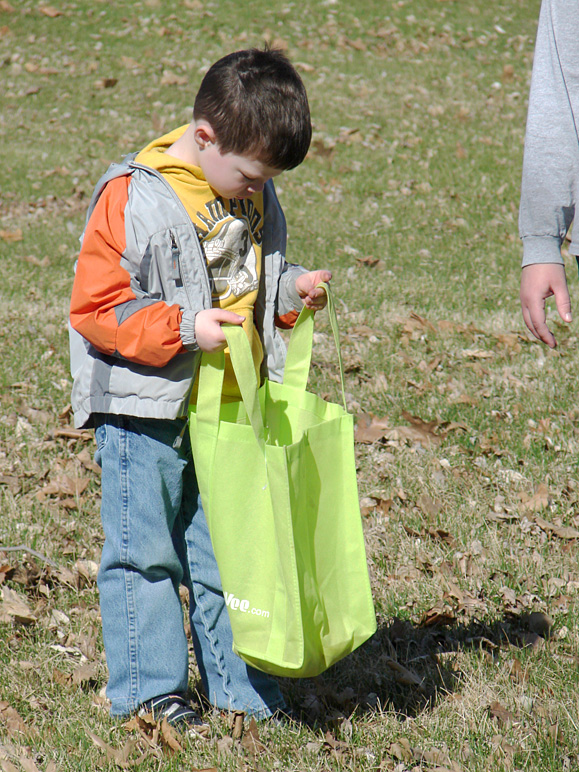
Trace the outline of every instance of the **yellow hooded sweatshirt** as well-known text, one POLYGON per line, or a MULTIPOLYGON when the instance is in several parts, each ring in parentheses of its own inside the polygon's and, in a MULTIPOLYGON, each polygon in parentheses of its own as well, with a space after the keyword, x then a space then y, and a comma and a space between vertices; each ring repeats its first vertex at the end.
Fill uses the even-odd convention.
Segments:
MULTIPOLYGON (((263 196, 260 192, 247 199, 225 199, 217 195, 205 179, 201 169, 170 155, 165 151, 186 131, 187 126, 183 126, 153 141, 138 154, 136 161, 160 172, 178 195, 193 223, 206 259, 212 291, 213 306, 228 310, 246 317, 243 326, 250 341, 258 383, 263 352, 260 338, 254 324, 254 306, 256 301, 261 270, 261 252, 263 217, 263 196)), ((240 395, 227 349, 222 401, 240 400, 240 395)), ((192 400, 197 397, 195 384, 192 400)))

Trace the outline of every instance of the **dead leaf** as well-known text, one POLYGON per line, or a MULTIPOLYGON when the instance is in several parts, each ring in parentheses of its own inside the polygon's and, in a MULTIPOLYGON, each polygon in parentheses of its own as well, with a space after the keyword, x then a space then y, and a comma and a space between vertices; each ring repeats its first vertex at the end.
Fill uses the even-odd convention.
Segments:
POLYGON ((56 438, 75 439, 83 441, 93 441, 93 434, 91 430, 81 429, 68 428, 66 429, 61 429, 55 430, 53 436, 56 438))
POLYGON ((386 499, 376 496, 371 496, 360 499, 360 511, 363 516, 367 516, 374 512, 379 512, 383 515, 387 515, 393 503, 392 498, 386 499))
POLYGON ((344 45, 359 51, 366 51, 367 47, 363 40, 359 37, 354 40, 347 37, 342 37, 339 42, 339 45, 344 45))
POLYGON ((0 12, 2 12, 11 13, 15 11, 14 7, 7 1, 9 0, 0 0, 0 12))
POLYGON ((541 483, 531 496, 522 491, 519 496, 521 500, 522 504, 521 508, 525 511, 537 512, 548 506, 551 502, 551 496, 547 485, 541 483))
POLYGON ((441 512, 443 505, 441 501, 432 497, 428 494, 421 494, 418 498, 416 503, 425 515, 432 517, 436 517, 441 512))
POLYGON ((96 682, 96 678, 98 671, 98 664, 95 662, 89 662, 82 665, 74 670, 71 675, 72 683, 78 686, 82 686, 84 684, 94 685, 96 682))
POLYGON ((503 82, 512 81, 514 77, 514 69, 513 65, 509 64, 505 64, 503 68, 502 78, 503 82))
POLYGON ((233 715, 232 720, 232 724, 231 735, 234 740, 240 740, 243 736, 245 713, 242 711, 236 711, 233 715))
MULTIPOLYGON (((90 482, 90 478, 72 477, 63 473, 59 474, 34 495, 38 500, 43 501, 49 496, 56 496, 60 498, 72 496, 73 497, 78 497, 85 491, 90 482)), ((74 500, 72 506, 76 506, 74 500)))
POLYGON ((16 592, 6 587, 2 587, 2 603, 0 606, 0 613, 6 615, 11 618, 16 624, 29 625, 36 623, 37 619, 29 607, 25 599, 16 592))
POLYGON ((73 567, 78 574, 79 578, 83 580, 76 583, 81 587, 96 582, 99 568, 98 564, 95 561, 79 559, 75 563, 73 567))
POLYGON ((219 772, 217 768, 216 767, 206 768, 201 768, 193 767, 195 768, 191 768, 190 772, 219 772))
POLYGON ((472 348, 470 349, 464 349, 461 353, 463 357, 471 359, 489 359, 494 357, 494 352, 482 349, 476 349, 472 348))
POLYGON ((23 234, 22 229, 18 228, 12 231, 4 230, 0 230, 0 239, 6 242, 18 242, 23 240, 23 234))
POLYGON ((429 627, 441 625, 442 626, 453 625, 456 621, 456 615, 453 609, 447 604, 440 601, 430 609, 424 613, 420 621, 420 626, 425 627, 429 627))
POLYGON ((89 730, 87 728, 87 733, 90 738, 97 747, 106 754, 108 760, 113 762, 120 767, 126 769, 133 765, 127 760, 130 754, 136 745, 136 741, 132 739, 128 740, 122 750, 113 747, 107 743, 101 738, 89 730))
POLYGON ((514 658, 510 670, 510 675, 512 679, 520 683, 525 683, 527 680, 527 673, 517 658, 514 658))
POLYGON ((364 265, 368 267, 384 267, 385 265, 384 261, 378 258, 371 256, 365 256, 363 257, 356 257, 356 262, 360 265, 364 265))
POLYGON ((535 517, 535 522, 543 531, 550 532, 559 538, 567 540, 579 539, 579 531, 573 527, 567 526, 559 526, 551 523, 538 516, 535 517))
POLYGON ((121 58, 121 64, 128 69, 135 69, 140 66, 138 61, 130 57, 123 55, 121 58))
POLYGON ((507 586, 504 586, 499 589, 499 592, 505 605, 512 607, 516 607, 517 603, 517 599, 515 591, 507 586))
POLYGON ((388 748, 388 753, 392 756, 400 761, 409 762, 414 759, 414 754, 409 742, 406 738, 400 738, 400 740, 391 744, 388 748))
POLYGON ((160 738, 164 744, 168 748, 173 752, 181 752, 183 748, 180 742, 178 733, 168 722, 166 718, 163 718, 160 727, 160 738))
POLYGON ((18 759, 24 771, 25 772, 41 772, 39 768, 33 760, 27 757, 22 756, 18 759))
POLYGON ((363 414, 358 417, 355 433, 355 441, 366 444, 370 444, 376 442, 384 437, 391 429, 387 418, 378 418, 371 414, 363 414))
POLYGON ((160 85, 165 86, 183 86, 189 84, 189 77, 185 75, 181 76, 169 70, 164 70, 160 81, 160 85))
POLYGON ((113 88, 118 82, 118 78, 103 78, 95 81, 94 85, 96 89, 101 90, 109 88, 113 88))
POLYGON ((0 767, 2 770, 2 772, 21 772, 18 768, 7 759, 1 756, 0 757, 0 767))
POLYGON ((382 659, 388 668, 393 672, 396 682, 405 685, 414 686, 418 687, 419 691, 424 692, 423 679, 413 672, 395 660, 389 657, 383 657, 382 659))
POLYGON ((20 493, 21 485, 21 481, 19 477, 15 475, 0 475, 0 485, 6 485, 10 491, 14 494, 20 493))
POLYGON ((252 716, 250 720, 249 725, 245 731, 241 743, 242 747, 249 752, 251 756, 255 757, 264 753, 267 751, 266 746, 260 741, 256 719, 252 716))
POLYGON ((322 159, 330 160, 333 156, 335 152, 335 143, 327 144, 324 140, 320 139, 316 139, 312 141, 310 148, 310 153, 315 156, 317 156, 322 159))
POLYGON ((53 668, 52 677, 53 682, 59 685, 67 687, 71 686, 71 676, 57 668, 53 668))
POLYGON ((397 322, 403 325, 403 331, 407 333, 411 333, 417 330, 420 331, 428 330, 433 332, 437 332, 436 326, 430 321, 412 311, 408 319, 400 318, 395 319, 397 322))
POLYGON ((8 564, 2 564, 0 567, 0 585, 3 584, 6 579, 10 579, 13 575, 15 570, 14 567, 8 564))
POLYGON ((396 429, 404 438, 418 443, 425 447, 429 447, 433 444, 438 445, 446 435, 443 433, 438 434, 435 430, 441 427, 442 422, 438 421, 425 421, 421 418, 411 414, 406 411, 402 411, 402 416, 412 425, 409 427, 396 427, 396 429))
POLYGON ((83 465, 87 469, 94 472, 95 474, 100 475, 102 471, 100 466, 94 461, 86 447, 82 451, 77 454, 77 458, 83 465))
POLYGON ((456 541, 450 532, 443 529, 437 528, 429 528, 427 532, 430 537, 435 540, 440 540, 452 547, 456 546, 456 541))
POLYGON ((346 753, 350 751, 350 746, 345 742, 337 740, 330 731, 326 731, 323 748, 331 753, 332 756, 337 759, 341 759, 344 755, 346 753))
POLYGON ((39 9, 40 13, 50 18, 55 18, 64 15, 61 11, 52 6, 41 6, 39 9))
POLYGON ((6 701, 0 701, 0 722, 4 724, 9 736, 13 737, 19 734, 27 735, 36 732, 30 727, 28 727, 17 711, 6 701))
POLYGON ((432 765, 437 769, 450 769, 452 763, 448 752, 438 748, 431 748, 425 751, 420 751, 414 755, 418 756, 420 761, 424 761, 432 765))
POLYGON ((499 724, 503 726, 507 726, 514 722, 514 715, 497 701, 493 701, 488 708, 491 718, 496 718, 499 724))
POLYGON ((42 260, 32 255, 27 255, 20 258, 28 263, 37 267, 48 267, 50 264, 50 258, 46 255, 42 260))
POLYGON ((228 754, 232 752, 235 744, 235 742, 232 737, 228 735, 218 739, 216 743, 218 754, 228 754))

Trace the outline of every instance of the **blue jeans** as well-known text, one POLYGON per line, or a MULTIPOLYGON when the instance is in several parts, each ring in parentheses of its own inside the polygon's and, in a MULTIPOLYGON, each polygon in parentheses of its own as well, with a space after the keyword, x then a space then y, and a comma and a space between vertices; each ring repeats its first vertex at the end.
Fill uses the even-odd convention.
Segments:
POLYGON ((188 687, 188 650, 178 589, 182 583, 189 589, 191 630, 198 667, 208 700, 219 709, 243 710, 262 719, 285 705, 276 680, 249 666, 233 653, 231 629, 223 596, 220 579, 197 486, 187 430, 180 448, 172 447, 184 424, 180 421, 148 419, 111 415, 95 415, 97 451, 95 458, 102 468, 102 495, 101 514, 105 537, 98 579, 104 643, 109 673, 107 694, 111 702, 111 715, 124 716, 138 709, 143 702, 166 693, 185 692, 188 687))

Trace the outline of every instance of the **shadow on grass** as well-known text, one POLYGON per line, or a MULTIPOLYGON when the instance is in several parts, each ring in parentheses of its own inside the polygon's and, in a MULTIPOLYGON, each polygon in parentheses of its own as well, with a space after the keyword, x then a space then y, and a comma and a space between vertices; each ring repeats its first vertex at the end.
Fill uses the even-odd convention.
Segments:
POLYGON ((415 624, 395 618, 390 624, 383 624, 369 641, 352 654, 315 679, 297 680, 284 679, 283 686, 289 702, 296 711, 301 711, 307 723, 324 727, 329 726, 341 717, 355 714, 360 715, 378 708, 398 713, 402 719, 433 708, 441 697, 447 697, 458 689, 464 677, 454 653, 478 650, 492 662, 498 662, 502 651, 538 646, 549 629, 540 630, 540 621, 523 616, 505 616, 497 621, 474 620, 466 624, 454 622, 446 624, 428 625, 415 624))

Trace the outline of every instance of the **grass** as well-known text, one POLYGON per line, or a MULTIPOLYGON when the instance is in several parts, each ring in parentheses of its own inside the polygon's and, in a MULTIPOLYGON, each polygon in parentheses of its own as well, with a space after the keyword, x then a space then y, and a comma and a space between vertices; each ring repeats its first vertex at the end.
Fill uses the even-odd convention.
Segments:
MULTIPOLYGON (((539 2, 400 1, 250 2, 58 2, 55 6, 13 1, 0 3, 0 58, 3 75, 0 157, 0 258, 2 267, 0 463, 1 545, 29 549, 0 553, 0 585, 27 603, 18 623, 7 610, 8 591, 0 608, 0 766, 6 770, 101 770, 134 763, 141 770, 430 770, 566 770, 579 764, 577 541, 567 529, 579 529, 577 333, 550 316, 560 347, 550 352, 527 337, 517 305, 520 251, 516 225, 526 106, 539 2), (66 317, 74 261, 91 188, 109 162, 189 118, 195 87, 208 64, 234 48, 261 44, 264 37, 286 48, 307 83, 314 124, 314 144, 305 164, 279 178, 278 191, 289 220, 291 260, 332 269, 339 310, 348 397, 353 412, 383 418, 390 429, 374 444, 357 443, 360 491, 379 630, 372 642, 316 680, 283 683, 290 702, 311 719, 300 731, 259 727, 265 754, 231 739, 228 721, 212 716, 212 741, 173 752, 164 744, 143 740, 124 760, 119 751, 141 734, 110 722, 101 692, 106 681, 94 571, 101 549, 98 476, 91 466, 92 438, 66 436, 70 428, 66 317), (413 420, 419 442, 404 439, 413 420)), ((319 317, 311 387, 337 399, 339 382, 326 319, 319 317)), ((570 284, 576 288, 575 268, 569 263, 570 284)))

